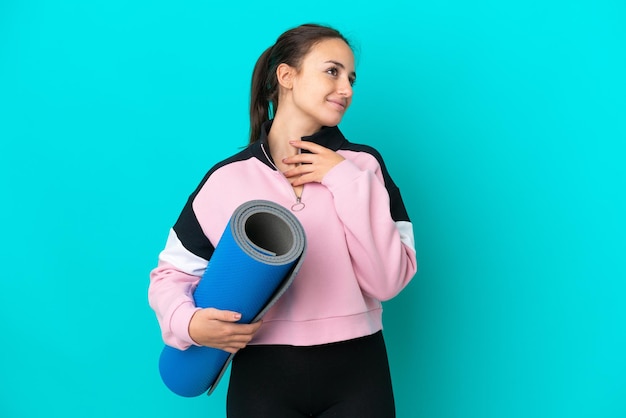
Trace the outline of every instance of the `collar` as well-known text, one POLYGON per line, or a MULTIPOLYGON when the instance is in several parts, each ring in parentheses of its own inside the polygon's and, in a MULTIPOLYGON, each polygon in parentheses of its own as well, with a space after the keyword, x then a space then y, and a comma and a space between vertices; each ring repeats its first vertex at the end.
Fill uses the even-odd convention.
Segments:
MULTIPOLYGON (((334 151, 339 150, 346 141, 345 138, 337 126, 331 127, 323 127, 317 132, 312 135, 300 138, 304 141, 309 141, 325 147, 334 151)), ((268 166, 275 170, 275 168, 272 161, 270 161, 271 155, 269 151, 268 138, 268 134, 273 121, 274 120, 269 120, 263 123, 258 140, 251 144, 251 149, 254 156, 268 166)))

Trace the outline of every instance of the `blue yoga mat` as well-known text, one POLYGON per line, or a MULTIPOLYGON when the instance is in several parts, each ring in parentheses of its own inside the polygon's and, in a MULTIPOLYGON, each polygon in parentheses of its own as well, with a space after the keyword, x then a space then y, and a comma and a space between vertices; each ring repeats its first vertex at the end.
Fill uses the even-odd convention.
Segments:
MULTIPOLYGON (((306 247, 305 233, 298 219, 285 208, 270 201, 254 200, 243 204, 234 211, 226 228, 194 293, 195 305, 204 309, 209 307, 239 312, 243 315, 239 323, 251 323, 259 320, 291 284, 302 263, 306 247)), ((180 396, 193 397, 208 391, 212 393, 231 361, 234 355, 216 348, 192 346, 184 351, 165 345, 159 360, 159 369, 163 381, 168 388, 180 396)))

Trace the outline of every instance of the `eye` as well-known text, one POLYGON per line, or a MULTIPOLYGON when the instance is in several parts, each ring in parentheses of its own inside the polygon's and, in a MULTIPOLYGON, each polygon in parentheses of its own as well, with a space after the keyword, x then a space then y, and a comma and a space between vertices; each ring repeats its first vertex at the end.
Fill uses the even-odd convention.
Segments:
POLYGON ((333 67, 328 68, 326 71, 328 74, 334 77, 336 77, 337 76, 339 72, 338 68, 333 66, 333 67))
POLYGON ((356 82, 356 78, 354 77, 349 77, 349 81, 351 86, 354 86, 356 82))

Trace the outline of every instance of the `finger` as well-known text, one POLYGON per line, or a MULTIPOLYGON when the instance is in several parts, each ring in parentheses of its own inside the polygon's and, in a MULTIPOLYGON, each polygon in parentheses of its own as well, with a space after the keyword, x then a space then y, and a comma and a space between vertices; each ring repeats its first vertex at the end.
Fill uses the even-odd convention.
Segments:
POLYGON ((229 338, 237 341, 241 341, 246 339, 251 339, 252 337, 258 330, 263 322, 259 321, 251 324, 224 324, 224 334, 229 336, 229 338))
POLYGON ((303 149, 315 154, 320 153, 328 149, 320 145, 313 142, 298 140, 291 140, 293 141, 289 141, 290 145, 291 145, 298 148, 303 149))
POLYGON ((319 154, 313 154, 308 153, 304 154, 298 154, 290 157, 282 158, 282 162, 286 164, 311 164, 317 161, 319 154))
POLYGON ((253 323, 255 324, 243 325, 238 325, 234 324, 230 327, 238 327, 235 333, 229 334, 227 338, 222 341, 218 348, 231 352, 235 352, 235 351, 245 347, 249 344, 261 323, 253 323))
POLYGON ((313 172, 315 169, 314 165, 309 164, 305 164, 288 170, 283 173, 287 178, 299 176, 313 172))
POLYGON ((235 335, 229 335, 228 338, 224 338, 221 342, 221 346, 228 346, 241 348, 248 344, 252 339, 253 335, 249 334, 239 334, 235 335))
POLYGON ((205 310, 208 319, 214 319, 222 321, 231 322, 238 322, 241 318, 241 314, 237 312, 233 311, 225 310, 221 310, 213 308, 206 308, 205 310))
POLYGON ((251 338, 258 330, 263 322, 259 321, 251 324, 233 324, 233 327, 235 327, 235 331, 234 331, 237 335, 251 338))
POLYGON ((246 347, 247 346, 247 342, 246 344, 234 344, 225 346, 221 348, 223 350, 233 354, 246 347))
POLYGON ((313 177, 307 176, 300 176, 293 180, 290 180, 292 187, 296 187, 304 185, 310 183, 319 183, 320 181, 313 177))
POLYGON ((262 320, 257 320, 259 321, 249 324, 250 328, 254 334, 261 326, 262 326, 263 322, 262 320))

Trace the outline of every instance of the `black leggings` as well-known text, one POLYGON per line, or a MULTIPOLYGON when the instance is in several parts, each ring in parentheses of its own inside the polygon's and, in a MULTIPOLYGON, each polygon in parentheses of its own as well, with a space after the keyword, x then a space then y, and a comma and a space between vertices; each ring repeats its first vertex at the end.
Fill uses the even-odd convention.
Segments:
POLYGON ((300 418, 304 417, 377 418, 395 418, 395 407, 386 350, 381 331, 373 335, 343 342, 307 347, 299 347, 280 345, 251 345, 242 350, 235 356, 233 361, 227 399, 227 418, 300 418))

